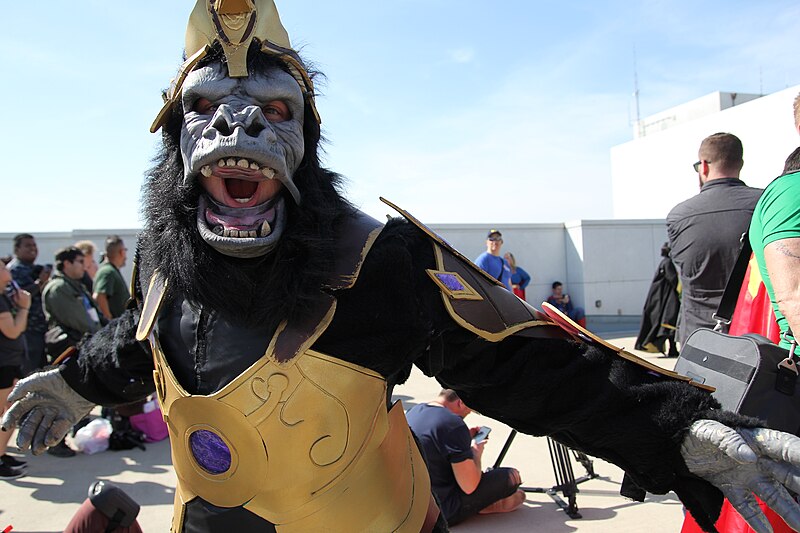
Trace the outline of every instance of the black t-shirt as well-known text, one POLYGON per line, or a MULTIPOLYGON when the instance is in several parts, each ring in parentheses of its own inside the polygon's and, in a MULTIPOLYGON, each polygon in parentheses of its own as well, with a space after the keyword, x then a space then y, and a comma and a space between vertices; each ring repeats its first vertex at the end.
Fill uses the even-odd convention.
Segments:
POLYGON ((462 419, 444 407, 421 404, 409 410, 406 415, 409 425, 419 440, 423 449, 430 474, 432 489, 439 499, 445 516, 454 516, 460 508, 460 489, 457 484, 451 465, 472 458, 470 430, 462 419))
MULTIPOLYGON (((15 339, 9 339, 0 332, 0 366, 16 366, 21 364, 23 359, 25 347, 24 343, 23 334, 15 339)), ((0 297, 0 313, 9 312, 13 314, 14 306, 10 299, 3 293, 0 297)))

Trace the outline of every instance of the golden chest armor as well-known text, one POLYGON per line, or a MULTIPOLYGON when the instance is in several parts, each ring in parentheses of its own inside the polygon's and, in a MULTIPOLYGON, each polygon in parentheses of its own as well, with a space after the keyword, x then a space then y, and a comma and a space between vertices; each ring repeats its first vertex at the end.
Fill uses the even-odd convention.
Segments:
MULTIPOLYGON (((276 525, 278 532, 338 531, 419 532, 425 522, 431 500, 429 476, 399 402, 386 412, 386 381, 376 372, 309 349, 332 321, 337 302, 329 296, 304 324, 294 325, 281 324, 263 357, 219 391, 207 396, 191 395, 179 384, 167 362, 153 327, 166 288, 157 274, 152 278, 143 307, 137 338, 149 340, 154 356, 156 389, 170 434, 173 461, 178 480, 172 531, 181 532, 186 504, 197 497, 220 507, 242 507, 276 525)), ((345 288, 354 284, 363 259, 380 230, 362 220, 344 234, 362 234, 363 240, 353 239, 342 248, 351 250, 350 266, 338 264, 332 288, 345 288)))
POLYGON ((373 371, 309 350, 281 365, 268 355, 217 393, 207 396, 190 396, 180 387, 165 361, 156 338, 154 342, 157 364, 155 376, 164 417, 169 427, 174 465, 178 479, 173 531, 181 531, 184 505, 197 496, 219 507, 241 506, 275 524, 279 532, 333 530, 338 526, 350 531, 419 531, 428 507, 429 479, 399 402, 387 413, 385 406, 386 382, 373 371))

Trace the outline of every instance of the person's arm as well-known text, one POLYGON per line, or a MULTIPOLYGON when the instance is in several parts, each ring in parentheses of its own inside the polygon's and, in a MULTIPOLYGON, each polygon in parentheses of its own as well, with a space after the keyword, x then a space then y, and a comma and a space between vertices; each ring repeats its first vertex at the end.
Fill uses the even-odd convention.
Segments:
POLYGON ((520 289, 525 290, 529 284, 531 280, 530 275, 523 269, 517 266, 517 272, 520 276, 520 281, 519 285, 520 289))
POLYGON ((101 311, 107 320, 111 320, 113 318, 110 310, 108 300, 108 296, 104 293, 98 292, 93 293, 93 299, 94 299, 98 307, 101 311))
POLYGON ((773 289, 775 300, 781 312, 788 321, 789 326, 796 335, 800 334, 800 238, 788 238, 775 241, 766 245, 764 249, 764 257, 767 269, 773 289))
POLYGON ((10 339, 17 339, 25 330, 27 326, 27 320, 31 302, 31 296, 27 291, 19 290, 14 297, 18 310, 16 316, 12 316, 11 312, 4 312, 0 313, 0 331, 6 337, 10 339))
POLYGON ((481 465, 481 458, 486 441, 473 445, 472 446, 473 457, 460 462, 451 464, 455 478, 460 488, 464 493, 469 494, 475 491, 479 484, 482 476, 481 465))

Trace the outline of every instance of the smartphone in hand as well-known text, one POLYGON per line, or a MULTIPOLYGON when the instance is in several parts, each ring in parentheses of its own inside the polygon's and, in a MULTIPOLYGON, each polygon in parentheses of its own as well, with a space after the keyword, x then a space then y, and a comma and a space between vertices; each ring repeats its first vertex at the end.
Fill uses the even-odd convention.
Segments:
POLYGON ((492 429, 487 426, 481 426, 478 431, 473 438, 473 443, 477 444, 485 440, 488 436, 492 429))

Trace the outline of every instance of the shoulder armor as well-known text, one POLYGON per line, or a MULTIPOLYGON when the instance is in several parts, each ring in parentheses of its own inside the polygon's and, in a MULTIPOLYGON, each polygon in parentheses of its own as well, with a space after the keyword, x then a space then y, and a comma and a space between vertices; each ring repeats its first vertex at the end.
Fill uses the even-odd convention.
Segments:
POLYGON ((529 337, 570 338, 567 334, 549 321, 535 309, 512 293, 410 214, 385 199, 381 198, 383 202, 392 207, 429 237, 433 244, 436 269, 427 269, 427 273, 440 289, 445 308, 456 323, 486 340, 492 342, 498 342, 513 334, 518 334, 529 337))
POLYGON ((436 269, 428 269, 427 272, 440 289, 445 307, 452 318, 461 326, 491 342, 497 342, 513 334, 520 336, 539 338, 565 338, 588 344, 601 345, 621 358, 643 367, 649 372, 664 378, 687 382, 696 387, 713 392, 713 388, 693 381, 689 378, 662 368, 623 349, 616 347, 586 330, 545 302, 542 313, 517 297, 410 214, 385 199, 380 199, 421 230, 433 241, 436 269))

